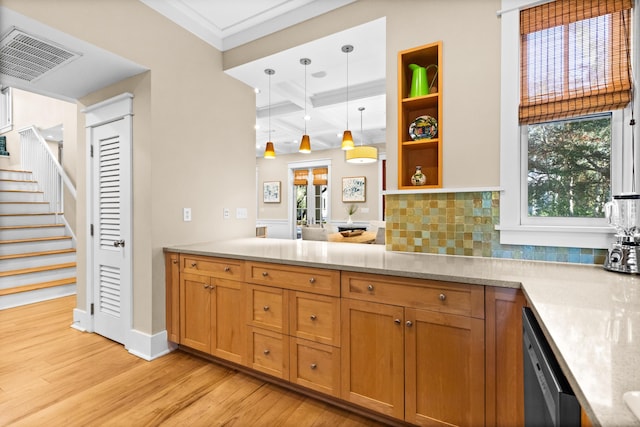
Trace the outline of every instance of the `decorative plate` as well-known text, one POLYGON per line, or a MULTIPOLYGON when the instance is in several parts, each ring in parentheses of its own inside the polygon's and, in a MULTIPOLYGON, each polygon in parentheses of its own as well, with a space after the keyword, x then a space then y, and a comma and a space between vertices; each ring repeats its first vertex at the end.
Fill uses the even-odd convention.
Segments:
POLYGON ((438 124, 436 119, 427 115, 417 117, 410 125, 409 128, 409 133, 410 137, 414 140, 429 139, 435 138, 437 134, 438 129, 437 128, 438 124))

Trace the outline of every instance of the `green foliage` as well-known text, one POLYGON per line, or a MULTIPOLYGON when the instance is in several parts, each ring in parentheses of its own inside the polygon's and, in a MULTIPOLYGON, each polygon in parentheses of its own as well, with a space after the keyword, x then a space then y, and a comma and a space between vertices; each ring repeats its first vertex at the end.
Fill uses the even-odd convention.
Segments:
POLYGON ((604 216, 603 205, 610 197, 611 119, 609 115, 586 119, 578 119, 528 125, 528 203, 530 216, 555 217, 585 217, 596 218, 604 216))

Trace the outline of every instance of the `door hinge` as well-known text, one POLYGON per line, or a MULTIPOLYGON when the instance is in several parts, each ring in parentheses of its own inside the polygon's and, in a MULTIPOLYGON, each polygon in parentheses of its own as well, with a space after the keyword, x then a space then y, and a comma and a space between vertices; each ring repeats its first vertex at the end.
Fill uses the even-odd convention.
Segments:
POLYGON ((94 303, 91 303, 90 308, 90 314, 93 315, 94 315, 94 303))
POLYGON ((90 157, 94 157, 94 151, 93 147, 94 149, 93 145, 90 145, 90 157))
POLYGON ((94 226, 92 223, 90 226, 90 235, 93 236, 94 234, 94 226))

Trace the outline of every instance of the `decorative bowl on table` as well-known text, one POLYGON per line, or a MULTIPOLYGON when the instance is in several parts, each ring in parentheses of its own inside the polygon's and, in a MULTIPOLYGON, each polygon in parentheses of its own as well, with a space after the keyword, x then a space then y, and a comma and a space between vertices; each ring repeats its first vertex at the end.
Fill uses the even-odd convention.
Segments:
POLYGON ((360 235, 363 233, 363 230, 346 230, 348 231, 343 231, 339 233, 344 237, 352 237, 360 235))
POLYGON ((417 117, 410 125, 409 128, 409 135, 413 140, 432 139, 436 137, 438 129, 438 125, 437 121, 434 117, 426 115, 417 117))

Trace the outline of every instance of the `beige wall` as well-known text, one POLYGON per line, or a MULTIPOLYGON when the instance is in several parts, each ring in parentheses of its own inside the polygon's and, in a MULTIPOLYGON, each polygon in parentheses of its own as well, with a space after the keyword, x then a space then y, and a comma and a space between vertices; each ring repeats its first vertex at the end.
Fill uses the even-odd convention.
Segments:
MULTIPOLYGON (((133 186, 134 280, 133 327, 141 332, 156 333, 164 329, 164 271, 162 246, 255 235, 255 181, 246 177, 255 177, 255 97, 253 90, 223 73, 221 53, 136 0, 85 1, 59 0, 54 8, 45 0, 1 0, 3 5, 81 39, 148 67, 151 71, 85 97, 78 103, 83 107, 128 90, 134 95, 133 186), (223 207, 246 207, 250 216, 245 220, 222 220, 223 207), (192 207, 194 221, 182 222, 182 207, 192 207)), ((84 178, 86 174, 84 122, 80 115, 78 127, 78 189, 80 193, 78 211, 79 266, 78 273, 79 307, 84 309, 86 260, 85 232, 87 228, 84 178)))
POLYGON ((358 0, 357 2, 224 53, 224 67, 228 68, 382 17, 386 16, 387 132, 386 136, 388 166, 387 181, 389 190, 397 187, 397 52, 442 39, 444 55, 439 74, 444 82, 443 97, 443 116, 440 123, 443 137, 443 186, 447 188, 499 186, 500 26, 500 19, 495 15, 501 4, 499 0, 358 0))
MULTIPOLYGON (((263 203, 262 193, 258 194, 258 220, 275 220, 288 219, 289 209, 288 200, 289 194, 293 189, 288 187, 288 168, 290 163, 325 160, 331 160, 331 180, 329 184, 331 193, 331 215, 329 222, 335 221, 344 222, 347 218, 346 207, 352 203, 342 203, 342 177, 366 176, 366 194, 364 203, 355 203, 359 209, 353 217, 353 221, 362 221, 377 220, 381 218, 378 208, 379 190, 378 163, 355 165, 346 163, 344 152, 340 149, 325 150, 304 154, 299 153, 283 155, 277 155, 275 159, 268 160, 257 158, 257 178, 258 188, 262 191, 264 181, 281 181, 281 203, 263 203), (369 213, 362 212, 362 208, 369 208, 369 213)), ((384 147, 380 147, 379 154, 384 152, 384 147)))

